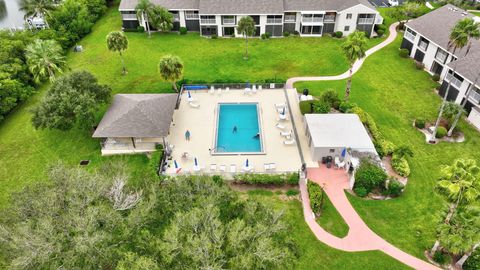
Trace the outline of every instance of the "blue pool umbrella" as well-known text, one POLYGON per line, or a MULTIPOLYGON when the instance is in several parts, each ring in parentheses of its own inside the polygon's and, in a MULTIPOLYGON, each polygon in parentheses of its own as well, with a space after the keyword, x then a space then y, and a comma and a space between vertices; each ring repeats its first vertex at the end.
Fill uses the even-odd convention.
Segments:
POLYGON ((197 158, 194 158, 194 162, 195 166, 198 166, 197 158))
POLYGON ((174 160, 174 165, 177 170, 179 168, 176 160, 174 160))
POLYGON ((244 166, 249 167, 249 161, 250 160, 246 159, 246 165, 244 166))
POLYGON ((342 151, 341 155, 344 159, 346 155, 346 149, 345 147, 342 151))
POLYGON ((191 98, 191 94, 189 90, 188 93, 188 98, 191 98))

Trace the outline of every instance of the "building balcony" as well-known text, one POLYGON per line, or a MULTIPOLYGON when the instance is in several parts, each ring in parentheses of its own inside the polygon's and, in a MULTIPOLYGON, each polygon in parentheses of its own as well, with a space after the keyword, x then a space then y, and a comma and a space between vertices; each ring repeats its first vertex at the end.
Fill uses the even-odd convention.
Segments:
POLYGON ((428 43, 423 41, 422 41, 418 44, 418 48, 419 48, 424 51, 426 51, 428 46, 428 43))
POLYGON ((223 24, 226 25, 235 25, 235 19, 225 19, 224 17, 223 22, 223 24))
POLYGON ((302 23, 322 23, 323 21, 323 17, 302 17, 302 23))
POLYGON ((282 18, 267 18, 267 24, 281 24, 282 22, 282 18))
POLYGON ((324 22, 328 22, 330 23, 335 22, 336 18, 336 16, 334 15, 326 15, 324 18, 324 22))
POLYGON ((451 83, 455 88, 460 89, 461 86, 463 82, 457 78, 455 78, 452 74, 448 73, 447 74, 445 78, 446 81, 451 83))
POLYGON ((125 20, 137 20, 137 18, 136 14, 122 14, 122 19, 125 20))
POLYGON ((374 24, 375 19, 373 17, 371 18, 359 18, 358 20, 358 24, 374 24))
POLYGON ((293 23, 291 22, 296 22, 296 15, 285 15, 284 17, 284 21, 288 23, 288 22, 293 23))
POLYGON ((407 31, 404 33, 404 36, 405 38, 413 43, 415 39, 415 35, 414 35, 411 33, 407 31))
POLYGON ((216 19, 200 19, 200 23, 203 24, 216 24, 216 19))

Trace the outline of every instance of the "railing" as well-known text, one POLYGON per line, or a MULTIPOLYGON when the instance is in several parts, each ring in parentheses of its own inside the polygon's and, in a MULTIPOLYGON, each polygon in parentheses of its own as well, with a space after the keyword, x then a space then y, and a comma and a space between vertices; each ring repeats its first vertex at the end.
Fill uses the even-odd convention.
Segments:
POLYGON ((323 22, 323 17, 302 17, 302 22, 305 23, 319 23, 323 22))
POLYGON ((423 41, 420 41, 419 45, 418 46, 421 50, 426 51, 427 47, 428 47, 428 43, 423 41))
POLYGON ((267 18, 267 24, 281 24, 282 22, 282 18, 267 18))
POLYGON ((469 98, 476 102, 478 104, 480 104, 480 93, 475 90, 477 89, 472 89, 474 90, 470 90, 469 98))
POLYGON ((359 18, 358 20, 358 24, 373 24, 374 22, 374 18, 359 18))
POLYGON ((448 54, 440 52, 437 52, 435 58, 442 63, 446 63, 445 62, 448 56, 448 54))
POLYGON ((122 14, 122 18, 125 20, 135 20, 137 19, 137 15, 135 14, 122 14))
POLYGON ((336 18, 336 16, 334 15, 326 15, 324 19, 324 22, 334 22, 336 18))
POLYGON ((174 22, 179 22, 180 21, 180 17, 179 14, 173 14, 174 22))
POLYGON ((463 82, 453 76, 452 74, 448 73, 447 74, 447 75, 445 79, 458 89, 460 88, 463 82))
POLYGON ((406 39, 412 42, 414 42, 416 35, 413 34, 408 31, 405 31, 404 36, 406 39))
POLYGON ((216 24, 216 19, 214 18, 212 19, 200 19, 201 24, 216 24))
POLYGON ((235 19, 233 18, 224 18, 223 20, 223 24, 226 25, 234 25, 235 23, 235 19))
MULTIPOLYGON (((259 86, 262 86, 262 90, 275 89, 281 89, 285 87, 285 83, 268 83, 263 82, 259 83, 206 83, 202 83, 194 84, 196 83, 183 84, 180 91, 178 100, 180 100, 181 94, 183 91, 187 90, 186 87, 197 86, 202 86, 203 88, 202 89, 194 90, 190 89, 190 91, 209 91, 212 86, 213 86, 215 90, 220 89, 224 90, 228 87, 231 90, 243 90, 248 87, 252 88, 254 84, 257 88, 258 90, 259 86)), ((177 102, 180 103, 180 101, 177 102)))
POLYGON ((199 18, 199 14, 197 13, 189 13, 187 12, 185 13, 186 19, 193 20, 198 20, 199 18))
POLYGON ((296 20, 296 15, 285 15, 284 17, 284 21, 287 22, 295 22, 296 20))

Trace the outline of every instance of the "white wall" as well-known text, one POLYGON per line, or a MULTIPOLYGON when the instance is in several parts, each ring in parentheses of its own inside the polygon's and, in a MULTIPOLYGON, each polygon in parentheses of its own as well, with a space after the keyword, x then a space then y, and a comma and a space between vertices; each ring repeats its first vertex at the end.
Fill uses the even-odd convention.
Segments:
POLYGON ((345 36, 355 31, 357 23, 358 15, 359 14, 378 14, 378 12, 377 11, 370 8, 361 4, 355 6, 341 11, 337 13, 337 19, 335 29, 335 31, 342 31, 344 35, 345 36), (352 15, 351 20, 346 18, 349 13, 353 14, 352 15), (349 26, 350 27, 349 31, 344 31, 345 26, 349 26))
POLYGON ((473 108, 471 111, 469 116, 468 117, 469 122, 470 122, 478 129, 480 129, 480 112, 476 110, 478 109, 473 108))

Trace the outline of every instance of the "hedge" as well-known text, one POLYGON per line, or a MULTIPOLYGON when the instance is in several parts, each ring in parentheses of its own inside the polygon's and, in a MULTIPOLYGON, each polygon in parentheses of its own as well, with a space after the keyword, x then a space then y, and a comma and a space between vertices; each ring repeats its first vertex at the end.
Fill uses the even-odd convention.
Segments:
POLYGON ((316 183, 312 181, 308 181, 307 184, 307 188, 309 196, 310 204, 312 211, 316 214, 314 215, 318 216, 321 214, 323 206, 323 199, 324 193, 321 187, 316 183))
POLYGON ((405 158, 406 157, 400 157, 395 154, 393 154, 391 162, 392 168, 393 168, 395 172, 404 177, 408 177, 410 174, 410 168, 408 162, 405 158))
POLYGON ((388 187, 385 193, 385 195, 389 195, 393 197, 397 197, 397 196, 401 195, 402 192, 404 188, 404 185, 396 179, 394 178, 389 181, 388 187))
POLYGON ((369 160, 364 158, 362 159, 359 167, 355 173, 355 180, 354 189, 362 187, 369 193, 375 189, 379 189, 383 190, 385 187, 385 183, 388 176, 384 170, 380 167, 369 160))
POLYGON ((238 174, 234 176, 234 183, 241 184, 265 185, 294 185, 298 184, 299 174, 297 173, 286 173, 284 174, 272 174, 274 175, 266 174, 238 174))
POLYGON ((314 111, 312 111, 314 102, 316 101, 312 100, 309 100, 307 101, 301 101, 299 104, 300 110, 302 114, 302 115, 306 114, 310 114, 314 111))

